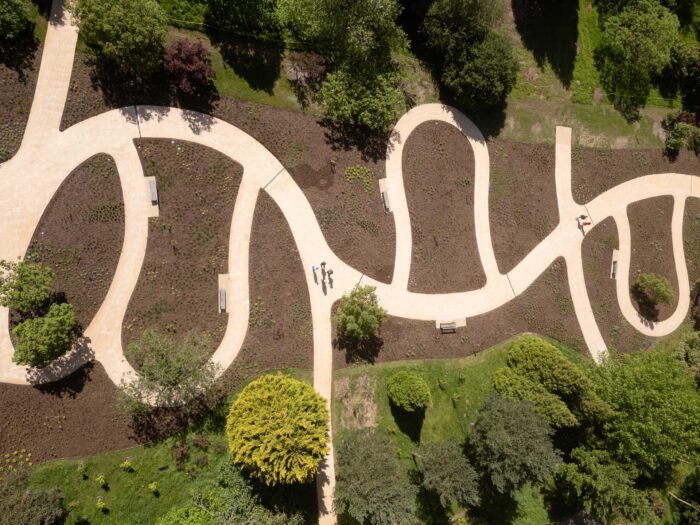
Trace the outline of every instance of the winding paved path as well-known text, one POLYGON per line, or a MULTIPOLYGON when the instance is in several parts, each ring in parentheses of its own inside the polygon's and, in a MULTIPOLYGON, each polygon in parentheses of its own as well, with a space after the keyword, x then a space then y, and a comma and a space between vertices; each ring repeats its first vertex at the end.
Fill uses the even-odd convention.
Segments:
MULTIPOLYGON (((121 336, 122 321, 146 253, 150 204, 134 139, 142 137, 184 140, 210 147, 239 162, 245 171, 237 196, 230 230, 227 291, 229 310, 226 334, 212 358, 224 370, 234 361, 246 335, 249 314, 248 257, 253 215, 259 191, 264 190, 274 199, 288 221, 305 269, 323 259, 334 269, 334 287, 324 296, 314 283, 310 272, 305 272, 312 310, 314 353, 314 385, 330 404, 332 382, 331 305, 359 282, 376 286, 379 300, 391 315, 423 320, 450 320, 474 316, 497 308, 525 291, 557 257, 565 257, 569 284, 577 318, 593 358, 600 362, 607 350, 595 320, 586 290, 581 253, 582 237, 574 218, 580 214, 590 215, 594 225, 613 216, 621 236, 617 286, 618 303, 626 319, 642 333, 655 336, 669 334, 681 324, 689 306, 689 287, 682 240, 682 224, 685 199, 700 196, 700 178, 672 173, 642 177, 617 186, 584 205, 575 202, 571 193, 571 129, 558 126, 556 136, 556 184, 560 224, 508 274, 499 273, 491 239, 488 208, 489 186, 489 157, 485 140, 476 126, 459 111, 439 104, 418 105, 397 122, 387 153, 387 187, 396 225, 396 261, 392 284, 381 283, 366 277, 340 260, 327 245, 309 202, 281 163, 260 143, 236 127, 207 115, 170 108, 138 106, 105 112, 60 132, 59 127, 69 84, 78 32, 60 0, 54 1, 35 97, 19 154, 0 166, 0 258, 13 260, 23 257, 44 210, 62 182, 75 167, 100 152, 110 155, 117 165, 124 197, 125 238, 115 276, 106 297, 86 332, 86 341, 45 369, 31 372, 12 363, 13 348, 8 331, 8 310, 0 307, 0 383, 33 384, 54 381, 70 373, 90 359, 99 360, 114 383, 131 380, 136 374, 123 355, 121 336), (479 254, 488 280, 482 289, 448 294, 419 294, 406 291, 411 261, 411 223, 403 184, 402 151, 408 136, 421 122, 440 120, 460 129, 474 150, 475 168, 474 216, 479 254), (675 204, 672 222, 673 248, 681 299, 672 317, 651 327, 641 321, 631 302, 627 285, 630 260, 630 236, 626 208, 630 203, 660 195, 673 195, 675 204)), ((318 478, 320 524, 336 523, 332 502, 334 467, 332 450, 322 465, 318 478)))

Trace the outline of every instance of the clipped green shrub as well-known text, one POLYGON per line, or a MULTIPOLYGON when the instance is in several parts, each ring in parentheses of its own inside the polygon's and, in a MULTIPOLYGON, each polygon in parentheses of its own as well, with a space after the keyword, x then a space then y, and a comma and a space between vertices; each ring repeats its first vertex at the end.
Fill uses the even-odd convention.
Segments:
POLYGON ((61 304, 52 304, 45 316, 24 321, 11 330, 15 340, 15 351, 13 357, 15 363, 32 367, 43 367, 70 350, 75 322, 75 316, 73 306, 67 303, 61 304))
POLYGON ((310 481, 318 471, 318 465, 328 451, 329 414, 325 401, 312 386, 287 375, 274 375, 268 374, 255 379, 242 390, 231 406, 227 419, 227 433, 234 464, 267 485, 302 483, 310 481))
POLYGON ((23 314, 27 314, 38 309, 48 301, 52 293, 55 275, 51 269, 41 264, 24 260, 17 262, 1 260, 0 265, 0 305, 16 310, 23 314))
POLYGON ((428 385, 424 379, 417 373, 410 371, 401 371, 395 373, 390 376, 387 382, 387 394, 393 406, 407 412, 423 411, 432 405, 431 393, 428 385))
POLYGON ((655 304, 661 303, 665 304, 669 304, 675 300, 676 296, 675 292, 670 282, 665 278, 659 275, 642 273, 638 276, 635 287, 650 301, 655 304))
POLYGON ((341 337, 345 337, 359 341, 365 341, 379 335, 380 326, 386 318, 387 313, 379 304, 375 292, 375 288, 370 286, 356 286, 353 290, 342 297, 335 317, 338 333, 341 337))

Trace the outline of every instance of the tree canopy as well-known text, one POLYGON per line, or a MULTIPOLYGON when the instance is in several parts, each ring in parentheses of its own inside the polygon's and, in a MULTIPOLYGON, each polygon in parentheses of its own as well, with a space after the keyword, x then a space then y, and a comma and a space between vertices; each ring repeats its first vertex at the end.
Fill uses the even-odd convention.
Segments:
POLYGON ((375 292, 375 288, 370 286, 356 286, 352 291, 346 294, 341 298, 335 318, 339 335, 358 341, 365 341, 379 335, 380 328, 386 317, 386 311, 379 304, 375 292))
POLYGON ((0 261, 0 304, 23 314, 28 314, 37 310, 48 302, 52 294, 54 282, 54 274, 51 269, 39 263, 35 263, 25 260, 18 262, 0 261))
POLYGON ((376 525, 393 525, 399 523, 411 523, 414 519, 416 490, 409 480, 408 474, 399 460, 393 441, 388 437, 375 431, 364 430, 345 433, 341 438, 336 453, 336 472, 335 505, 339 514, 345 513, 358 522, 376 525))
POLYGON ((438 495, 442 506, 448 510, 455 503, 463 507, 478 505, 479 499, 478 475, 467 459, 460 446, 452 442, 434 442, 421 445, 414 453, 414 457, 418 470, 422 477, 423 486, 428 490, 433 491, 438 495))
POLYGON ((329 416, 325 401, 310 385, 286 375, 264 375, 248 384, 241 392, 231 406, 227 420, 227 432, 234 463, 252 476, 269 485, 309 482, 317 472, 318 465, 328 451, 329 416))
POLYGON ((161 65, 167 18, 156 0, 114 0, 107 2, 100 0, 73 0, 72 8, 80 29, 81 38, 89 45, 99 50, 104 57, 112 61, 122 69, 142 77, 147 77, 161 65))
POLYGON ((618 359, 613 359, 593 371, 599 393, 615 412, 604 424, 602 434, 608 449, 616 460, 636 475, 651 479, 663 480, 680 460, 700 452, 700 395, 695 387, 693 376, 687 371, 683 363, 672 354, 657 350, 627 355, 618 359))
POLYGON ((633 480, 623 466, 613 460, 607 451, 578 448, 571 452, 571 462, 562 466, 555 476, 555 481, 561 497, 577 506, 582 505, 585 510, 594 516, 604 524, 618 523, 621 519, 629 523, 639 523, 646 522, 643 518, 649 515, 648 505, 644 492, 635 488, 633 480))
POLYGON ((23 0, 3 0, 0 4, 0 42, 11 40, 15 38, 27 27, 28 23, 25 7, 23 0))
POLYGON ((428 408, 432 403, 430 388, 424 379, 418 373, 410 371, 400 371, 391 375, 387 382, 387 393, 392 405, 407 412, 411 412, 422 411, 428 408))
POLYGON ((602 83, 617 108, 630 120, 638 118, 639 110, 646 103, 653 77, 658 74, 670 63, 672 51, 679 41, 679 22, 677 17, 655 0, 639 0, 615 14, 604 19, 600 46, 596 50, 596 60, 602 83))
POLYGON ((527 335, 519 338, 508 347, 507 367, 495 370, 493 378, 495 390, 509 398, 532 401, 536 411, 541 415, 555 428, 573 427, 585 422, 597 421, 609 411, 608 407, 596 394, 592 383, 582 370, 565 357, 554 345, 537 336, 527 335))
POLYGON ((534 406, 530 402, 511 400, 498 395, 490 396, 480 410, 473 428, 471 439, 477 467, 487 478, 496 491, 502 494, 511 494, 527 482, 540 483, 553 474, 560 462, 560 454, 554 448, 551 441, 552 430, 546 421, 534 411, 534 406))
POLYGON ((171 76, 177 87, 183 93, 189 95, 199 91, 210 83, 214 77, 214 73, 211 63, 210 52, 198 41, 192 41, 185 39, 179 39, 166 49, 164 55, 164 67, 167 73, 171 76))
POLYGON ((130 381, 122 384, 120 388, 120 397, 122 408, 128 413, 134 415, 148 409, 148 405, 169 407, 178 405, 183 411, 193 408, 194 403, 205 398, 212 391, 219 367, 209 360, 210 351, 206 340, 190 335, 180 342, 153 329, 144 331, 138 340, 128 345, 126 353, 130 361, 138 370, 139 374, 130 381))
POLYGON ((75 322, 75 316, 73 308, 70 304, 64 303, 62 304, 52 304, 45 316, 26 320, 14 327, 12 331, 15 341, 15 351, 13 357, 15 363, 32 367, 43 367, 70 350, 75 322))
POLYGON ((670 282, 664 277, 654 274, 647 274, 643 273, 638 276, 636 283, 637 289, 645 295, 648 300, 655 304, 659 303, 668 304, 675 300, 676 294, 670 282))

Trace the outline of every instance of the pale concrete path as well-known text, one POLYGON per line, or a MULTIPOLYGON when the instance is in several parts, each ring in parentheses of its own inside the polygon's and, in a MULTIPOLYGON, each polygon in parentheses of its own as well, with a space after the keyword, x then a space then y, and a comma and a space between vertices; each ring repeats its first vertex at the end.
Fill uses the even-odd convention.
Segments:
MULTIPOLYGON (((475 316, 501 306, 523 292, 557 257, 564 257, 576 314, 594 360, 599 361, 605 353, 605 346, 592 313, 585 286, 581 258, 581 237, 574 216, 585 213, 599 222, 612 215, 621 230, 620 273, 618 277, 618 299, 625 317, 642 332, 661 336, 681 324, 689 303, 683 297, 674 316, 652 328, 641 326, 630 301, 626 278, 621 274, 629 269, 629 228, 625 210, 632 202, 660 195, 673 195, 676 203, 672 224, 674 254, 682 298, 688 287, 682 243, 682 212, 685 198, 699 196, 700 178, 676 174, 653 175, 629 181, 604 193, 585 205, 576 204, 571 196, 571 129, 558 127, 556 146, 556 181, 560 224, 507 275, 499 273, 492 246, 488 216, 489 170, 488 152, 482 134, 466 116, 451 108, 436 104, 415 107, 400 120, 388 148, 387 187, 395 216, 397 236, 395 277, 391 284, 375 282, 344 263, 330 250, 306 197, 278 160, 257 141, 234 126, 205 115, 169 108, 139 106, 106 112, 59 133, 59 125, 70 79, 77 33, 60 2, 55 2, 47 37, 34 104, 20 152, 0 168, 0 258, 16 260, 25 254, 40 217, 61 183, 76 166, 98 153, 110 154, 118 167, 125 205, 125 238, 116 273, 105 300, 86 331, 87 341, 45 370, 29 373, 11 362, 13 349, 7 328, 7 309, 0 308, 0 381, 21 384, 47 382, 63 377, 93 357, 102 363, 113 382, 129 381, 136 374, 122 354, 121 324, 145 256, 150 205, 139 159, 133 144, 134 138, 147 137, 185 140, 210 147, 239 162, 245 168, 232 217, 229 251, 227 294, 229 301, 227 331, 212 359, 224 370, 233 362, 245 338, 249 316, 248 257, 252 221, 258 193, 262 188, 276 201, 290 225, 305 271, 310 296, 314 333, 314 385, 330 405, 332 386, 332 342, 330 311, 333 303, 359 282, 376 286, 378 297, 390 314, 414 319, 435 320, 475 316), (417 294, 406 291, 411 259, 411 228, 401 169, 402 148, 411 132, 422 122, 437 120, 456 126, 467 138, 475 156, 475 187, 474 214, 479 252, 488 282, 482 289, 450 294, 417 294), (323 261, 334 270, 334 285, 324 295, 312 279, 310 267, 323 261)), ((332 449, 318 474, 320 523, 336 523, 332 500, 335 475, 332 449)))

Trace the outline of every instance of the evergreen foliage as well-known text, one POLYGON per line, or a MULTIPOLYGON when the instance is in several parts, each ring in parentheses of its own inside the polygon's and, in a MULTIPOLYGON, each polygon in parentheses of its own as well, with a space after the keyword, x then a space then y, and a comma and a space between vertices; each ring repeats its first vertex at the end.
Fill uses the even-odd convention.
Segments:
POLYGON ((398 459, 394 443, 390 438, 377 432, 366 429, 348 433, 342 436, 336 454, 336 472, 335 505, 339 514, 346 514, 359 523, 371 523, 375 525, 394 525, 400 523, 410 523, 414 522, 416 489, 411 483, 404 467, 398 459))
POLYGON ((493 395, 483 404, 473 428, 471 439, 477 467, 487 478, 495 490, 502 494, 511 494, 527 483, 541 483, 554 473, 560 462, 560 454, 554 448, 551 441, 552 430, 546 421, 534 411, 534 407, 530 402, 511 400, 498 395, 493 395))
POLYGON ((15 351, 13 357, 15 363, 32 367, 42 367, 69 351, 71 347, 73 330, 75 325, 75 316, 73 308, 70 304, 64 303, 62 304, 52 304, 45 316, 26 320, 15 327, 12 331, 15 341, 15 351))
POLYGON ((396 407, 407 412, 419 412, 424 410, 431 406, 432 402, 430 388, 424 379, 417 373, 410 371, 401 371, 395 373, 390 376, 387 382, 387 394, 392 404, 396 407))
POLYGON ((147 77, 162 65, 162 56, 165 37, 167 18, 156 0, 73 0, 72 9, 80 29, 81 38, 89 45, 98 50, 103 56, 116 64, 123 70, 133 73, 142 78, 147 77))
POLYGON ((0 304, 23 314, 28 314, 37 310, 47 302, 52 294, 54 282, 54 272, 49 268, 39 263, 35 263, 24 260, 16 263, 2 260, 0 264, 1 275, 0 276, 0 304))
POLYGON ((379 304, 375 292, 375 288, 370 286, 356 286, 353 290, 342 297, 335 317, 338 333, 341 337, 346 337, 356 341, 365 341, 379 335, 380 328, 386 317, 386 311, 379 304))
POLYGON ((462 507, 478 505, 479 501, 478 475, 467 459, 460 447, 452 442, 434 442, 421 445, 414 453, 414 457, 418 470, 422 477, 423 486, 428 490, 433 491, 438 495, 442 506, 448 511, 455 503, 462 507))
POLYGON ((269 485, 309 482, 317 472, 319 463, 325 456, 328 450, 329 414, 324 400, 310 385, 286 375, 264 375, 248 384, 241 392, 232 405, 227 420, 227 432, 234 463, 252 476, 269 485))
POLYGON ((23 0, 3 0, 0 4, 0 43, 14 39, 29 25, 26 17, 25 5, 23 0))

